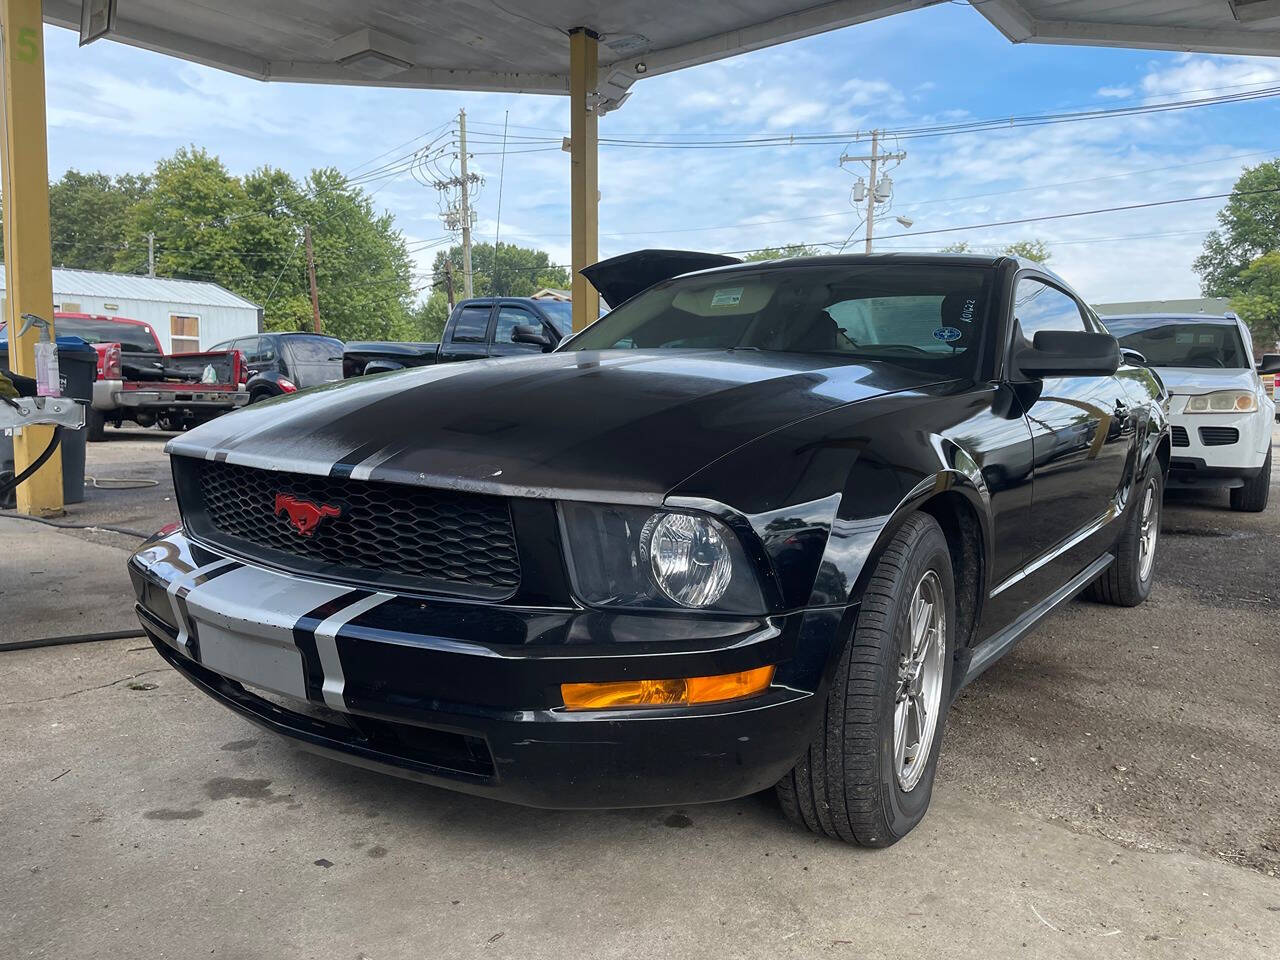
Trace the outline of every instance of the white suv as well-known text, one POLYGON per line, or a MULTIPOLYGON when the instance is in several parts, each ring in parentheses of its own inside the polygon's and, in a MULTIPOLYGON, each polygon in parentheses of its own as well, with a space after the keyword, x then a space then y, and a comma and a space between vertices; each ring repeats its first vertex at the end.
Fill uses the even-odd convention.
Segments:
POLYGON ((1103 322, 1125 349, 1140 353, 1148 366, 1156 370, 1169 391, 1172 452, 1168 488, 1219 487, 1230 488, 1230 505, 1233 510, 1260 512, 1267 506, 1272 462, 1271 439, 1277 406, 1263 385, 1259 374, 1280 371, 1280 354, 1266 354, 1255 369, 1250 332, 1234 314, 1222 316, 1190 315, 1138 315, 1103 317, 1103 322))

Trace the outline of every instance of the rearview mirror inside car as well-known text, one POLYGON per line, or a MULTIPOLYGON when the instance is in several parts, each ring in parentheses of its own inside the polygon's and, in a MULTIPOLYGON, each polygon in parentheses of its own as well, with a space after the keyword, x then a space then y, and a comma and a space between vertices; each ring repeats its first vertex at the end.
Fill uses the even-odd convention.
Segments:
POLYGON ((1280 354, 1264 354, 1261 359, 1258 365, 1258 374, 1270 374, 1280 372, 1280 354))
POLYGON ((530 324, 519 324, 512 329, 511 342, 535 345, 545 350, 551 346, 548 336, 540 327, 530 324))
POLYGON ((1118 340, 1109 334, 1067 331, 1041 331, 1036 333, 1031 344, 1016 351, 1015 362, 1018 369, 1027 378, 1039 378, 1055 376, 1109 376, 1115 373, 1121 363, 1121 352, 1118 340))

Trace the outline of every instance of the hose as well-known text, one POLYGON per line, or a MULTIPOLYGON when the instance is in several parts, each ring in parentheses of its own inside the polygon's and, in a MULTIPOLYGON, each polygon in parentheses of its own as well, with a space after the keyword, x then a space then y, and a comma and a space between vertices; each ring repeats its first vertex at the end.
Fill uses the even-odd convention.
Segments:
POLYGON ((34 522, 59 529, 98 531, 106 531, 135 537, 141 539, 148 539, 152 534, 127 528, 108 525, 90 524, 59 523, 44 518, 6 512, 0 512, 0 519, 10 519, 34 522))
POLYGON ((60 442, 62 429, 61 425, 56 425, 49 443, 45 450, 24 470, 10 480, 0 481, 0 497, 7 495, 20 484, 28 479, 43 466, 56 450, 60 442))
POLYGON ((80 643, 125 639, 141 638, 147 635, 140 629, 112 631, 6 642, 0 643, 0 653, 19 650, 80 643))

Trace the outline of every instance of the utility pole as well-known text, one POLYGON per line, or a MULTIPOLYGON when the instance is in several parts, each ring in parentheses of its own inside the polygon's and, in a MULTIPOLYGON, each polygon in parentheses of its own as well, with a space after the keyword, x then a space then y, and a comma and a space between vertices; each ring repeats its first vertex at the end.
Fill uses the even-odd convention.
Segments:
POLYGON ((447 258, 445 262, 446 278, 447 300, 450 313, 452 313, 455 303, 453 270, 451 258, 447 258))
POLYGON ((148 277, 155 278, 155 256, 154 251, 155 233, 150 231, 147 235, 148 245, 148 277))
POLYGON ((453 154, 459 160, 459 175, 444 177, 445 170, 435 164, 440 158, 436 152, 417 158, 414 176, 421 182, 435 187, 441 195, 441 218, 447 231, 451 233, 460 232, 462 237, 463 257, 463 295, 467 298, 473 297, 472 243, 472 228, 475 215, 472 205, 471 191, 483 183, 483 177, 468 171, 469 160, 467 146, 465 109, 458 113, 458 150, 453 154))
POLYGON ((316 334, 320 334, 322 330, 318 301, 318 297, 312 236, 310 225, 306 224, 304 228, 304 232, 311 301, 313 313, 313 329, 316 334))
POLYGON ((871 135, 871 150, 869 155, 862 156, 842 155, 839 161, 841 165, 851 162, 861 162, 869 164, 869 179, 864 185, 860 179, 854 191, 854 199, 859 202, 862 198, 857 195, 861 189, 865 188, 866 196, 865 253, 870 254, 872 249, 876 204, 885 202, 891 198, 891 182, 886 178, 879 178, 880 164, 890 160, 900 162, 906 158, 905 151, 881 154, 880 149, 880 138, 884 135, 882 130, 872 130, 871 135))
POLYGON ((466 122, 465 109, 459 109, 459 120, 460 177, 462 182, 460 202, 461 208, 461 227, 463 242, 463 267, 464 297, 470 299, 473 295, 473 286, 471 252, 471 215, 469 201, 468 163, 466 133, 466 122))

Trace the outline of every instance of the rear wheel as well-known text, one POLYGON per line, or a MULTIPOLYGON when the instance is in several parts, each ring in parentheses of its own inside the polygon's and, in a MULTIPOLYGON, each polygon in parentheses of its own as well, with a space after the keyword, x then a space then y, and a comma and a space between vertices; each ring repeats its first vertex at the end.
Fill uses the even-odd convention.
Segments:
POLYGON ((1230 506, 1232 510, 1243 512, 1262 512, 1266 507, 1269 499, 1272 459, 1272 452, 1269 448, 1262 468, 1256 476, 1246 481, 1244 485, 1230 490, 1230 506))
POLYGON ((933 517, 919 512, 907 519, 884 553, 866 590, 853 633, 842 654, 827 701, 823 722, 810 748, 776 787, 782 808, 790 819, 826 836, 866 846, 883 847, 897 842, 920 821, 928 809, 952 682, 955 611, 954 579, 945 535, 933 517))
POLYGON ((86 438, 88 442, 101 442, 105 440, 105 418, 102 412, 90 406, 85 409, 85 422, 86 438))
POLYGON ((1131 607, 1140 604, 1149 596, 1152 589, 1159 537, 1163 490, 1163 474, 1159 461, 1153 461, 1143 479, 1121 536, 1116 545, 1114 562, 1089 587, 1086 595, 1091 599, 1112 605, 1131 607))

